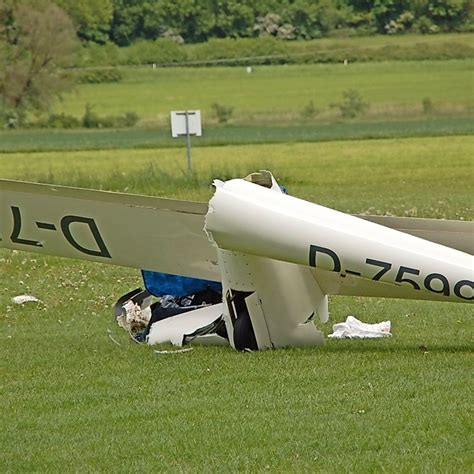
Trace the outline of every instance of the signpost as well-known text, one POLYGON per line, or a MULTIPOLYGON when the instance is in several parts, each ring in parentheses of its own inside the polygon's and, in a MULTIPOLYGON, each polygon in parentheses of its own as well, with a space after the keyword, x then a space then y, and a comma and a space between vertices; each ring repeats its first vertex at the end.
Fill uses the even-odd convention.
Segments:
POLYGON ((171 132, 174 139, 182 136, 186 136, 187 154, 188 176, 192 177, 191 139, 191 135, 198 136, 202 136, 201 118, 201 114, 200 110, 189 110, 184 111, 171 111, 171 132))

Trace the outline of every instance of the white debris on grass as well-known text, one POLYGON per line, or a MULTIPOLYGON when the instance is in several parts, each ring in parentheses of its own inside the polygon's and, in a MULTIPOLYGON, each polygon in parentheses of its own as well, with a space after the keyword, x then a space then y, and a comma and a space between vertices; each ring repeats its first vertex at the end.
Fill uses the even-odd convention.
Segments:
POLYGON ((110 329, 107 329, 108 336, 112 342, 119 346, 121 346, 121 345, 112 335, 112 333, 110 329))
POLYGON ((30 295, 19 295, 12 298, 12 303, 21 305, 22 304, 29 302, 36 302, 40 303, 43 302, 34 296, 30 295))
POLYGON ((194 350, 191 348, 183 348, 185 349, 169 350, 154 350, 155 353, 160 354, 168 354, 183 353, 188 352, 194 350))
POLYGON ((390 331, 391 329, 391 321, 383 321, 379 323, 372 324, 364 323, 353 316, 348 316, 345 322, 339 323, 333 325, 333 333, 327 337, 335 339, 350 338, 358 339, 363 338, 372 338, 389 337, 392 335, 390 331))

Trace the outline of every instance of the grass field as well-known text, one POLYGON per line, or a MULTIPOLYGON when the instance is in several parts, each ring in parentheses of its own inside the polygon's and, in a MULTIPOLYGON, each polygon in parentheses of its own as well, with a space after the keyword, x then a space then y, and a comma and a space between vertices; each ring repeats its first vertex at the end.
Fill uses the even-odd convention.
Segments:
MULTIPOLYGON (((205 127, 203 136, 192 140, 193 149, 205 146, 237 144, 307 142, 376 138, 393 138, 460 135, 469 135, 474 133, 474 116, 428 117, 405 120, 350 121, 331 123, 299 123, 291 125, 234 125, 205 127)), ((171 139, 169 127, 148 129, 139 127, 129 129, 75 130, 13 130, 0 132, 0 152, 95 150, 103 149, 160 148, 177 147, 183 149, 185 145, 184 139, 171 139)))
POLYGON ((236 123, 259 122, 290 122, 300 117, 303 107, 312 101, 321 112, 316 118, 323 120, 337 118, 337 110, 329 108, 330 104, 339 102, 343 91, 351 88, 357 90, 370 103, 369 116, 408 116, 422 113, 422 99, 429 97, 437 111, 456 113, 469 111, 474 106, 472 77, 473 63, 469 60, 448 61, 397 61, 377 63, 364 63, 328 65, 261 66, 254 68, 253 74, 247 74, 244 67, 233 67, 153 69, 133 68, 125 69, 125 79, 121 83, 80 85, 75 92, 66 96, 56 110, 81 117, 88 102, 98 114, 118 114, 134 110, 142 119, 142 124, 166 124, 171 110, 190 109, 202 109, 204 123, 212 123, 211 104, 215 102, 235 107, 233 118, 236 123))
POLYGON ((74 152, 9 153, 0 155, 0 168, 4 178, 72 185, 83 187, 207 201, 211 195, 210 182, 215 177, 226 178, 245 175, 255 169, 270 168, 294 195, 348 212, 387 213, 410 216, 472 219, 472 191, 474 138, 470 136, 451 137, 344 141, 258 145, 222 146, 196 148, 193 153, 195 178, 189 182, 185 177, 186 163, 184 150, 175 148, 165 149, 80 151, 74 152))
MULTIPOLYGON (((159 355, 149 348, 135 345, 113 324, 111 307, 116 297, 140 284, 138 271, 0 250, 0 339, 1 400, 0 472, 114 471, 217 472, 443 472, 470 473, 474 469, 472 407, 473 334, 472 309, 469 305, 337 297, 331 299, 331 321, 320 328, 329 334, 332 325, 352 313, 367 323, 391 319, 393 338, 380 340, 329 341, 321 348, 239 353, 226 348, 198 348, 185 354, 159 355), (39 297, 44 303, 14 307, 9 298, 26 293, 39 297)), ((196 178, 188 183, 183 176, 184 153, 177 148, 0 154, 0 170, 3 178, 35 180, 203 200, 210 196, 208 185, 211 176, 230 177, 258 168, 271 168, 293 194, 346 211, 472 219, 473 138, 468 136, 209 147, 194 150, 196 178)))
POLYGON ((323 38, 306 42, 308 48, 311 48, 311 43, 315 43, 320 47, 326 49, 337 49, 343 47, 383 47, 387 45, 410 45, 423 43, 432 45, 439 44, 455 44, 472 45, 472 33, 465 33, 463 34, 455 33, 453 34, 423 35, 415 34, 393 35, 378 35, 344 38, 323 38))

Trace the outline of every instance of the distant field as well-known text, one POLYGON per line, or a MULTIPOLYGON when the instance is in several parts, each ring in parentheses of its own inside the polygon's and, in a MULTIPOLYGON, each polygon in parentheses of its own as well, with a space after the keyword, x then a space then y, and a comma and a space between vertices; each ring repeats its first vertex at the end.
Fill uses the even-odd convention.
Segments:
POLYGON ((386 45, 410 45, 423 43, 431 45, 434 44, 461 44, 471 46, 474 35, 471 33, 454 33, 450 34, 425 35, 415 34, 393 35, 386 35, 356 36, 348 38, 323 38, 306 42, 306 44, 314 43, 324 48, 333 49, 349 45, 355 45, 361 47, 366 47, 375 46, 382 47, 386 45))
MULTIPOLYGON (((197 347, 185 354, 161 355, 134 343, 112 322, 112 305, 118 296, 141 284, 138 271, 0 249, 0 357, 1 363, 0 472, 264 472, 379 473, 437 472, 470 473, 473 465, 472 447, 473 333, 472 305, 341 297, 330 298, 331 321, 319 326, 327 335, 334 324, 352 314, 369 323, 391 319, 393 338, 378 340, 330 341, 318 348, 239 353, 227 348, 197 347), (19 306, 11 304, 11 297, 25 293, 37 296, 44 303, 19 306)), ((187 182, 183 149, 121 150, 0 154, 0 176, 191 199, 207 199, 211 193, 208 186, 211 177, 230 178, 258 168, 271 168, 292 194, 348 211, 472 219, 473 137, 442 137, 214 147, 195 149, 196 179, 187 182)), ((140 243, 140 229, 136 229, 136 245, 140 243)))
POLYGON ((170 148, 134 150, 109 150, 66 152, 10 153, 0 154, 1 177, 7 178, 147 194, 207 201, 211 194, 210 183, 214 177, 225 178, 242 176, 257 169, 270 169, 297 196, 345 211, 416 216, 473 219, 472 185, 474 165, 474 136, 424 138, 339 141, 316 143, 301 143, 222 146, 195 148, 193 154, 195 178, 189 182, 185 177, 186 163, 184 149, 170 148))
POLYGON ((213 122, 211 104, 215 102, 235 107, 233 120, 240 123, 251 122, 292 121, 301 116, 301 109, 311 101, 320 111, 320 119, 337 117, 336 110, 328 108, 330 104, 340 101, 342 92, 350 88, 355 89, 370 103, 369 115, 380 117, 388 115, 403 116, 422 113, 422 99, 429 98, 438 112, 465 112, 474 106, 474 99, 472 78, 473 62, 469 60, 447 61, 403 61, 327 65, 257 66, 250 75, 243 67, 181 68, 125 68, 125 80, 121 83, 80 85, 74 93, 67 95, 62 103, 55 110, 81 117, 88 102, 98 114, 120 114, 130 110, 138 113, 144 123, 166 124, 170 111, 180 109, 202 109, 204 123, 213 122))
MULTIPOLYGON (((465 135, 474 134, 474 116, 460 116, 432 117, 427 117, 404 120, 355 121, 351 120, 332 123, 310 123, 306 121, 291 125, 247 125, 205 126, 202 137, 192 139, 192 149, 208 146, 239 144, 306 142, 357 139, 465 135)), ((184 139, 171 139, 170 127, 146 128, 139 127, 127 129, 75 130, 15 130, 0 132, 0 152, 78 150, 145 148, 166 148, 177 147, 182 149, 185 145, 184 139)))

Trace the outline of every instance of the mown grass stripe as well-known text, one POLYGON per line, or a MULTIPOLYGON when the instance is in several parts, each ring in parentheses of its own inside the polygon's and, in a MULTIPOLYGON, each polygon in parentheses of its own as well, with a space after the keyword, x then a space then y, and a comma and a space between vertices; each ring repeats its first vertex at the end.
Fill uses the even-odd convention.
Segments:
MULTIPOLYGON (((192 147, 196 148, 229 144, 247 144, 297 142, 312 142, 342 140, 415 137, 453 135, 468 135, 474 133, 474 116, 463 116, 461 117, 441 117, 406 120, 344 122, 336 123, 306 123, 285 126, 269 125, 237 125, 204 127, 204 137, 192 138, 192 147)), ((0 132, 0 153, 17 152, 98 150, 103 149, 154 148, 185 147, 184 139, 171 139, 169 130, 163 128, 155 130, 136 128, 131 129, 97 130, 33 130, 0 132)))

